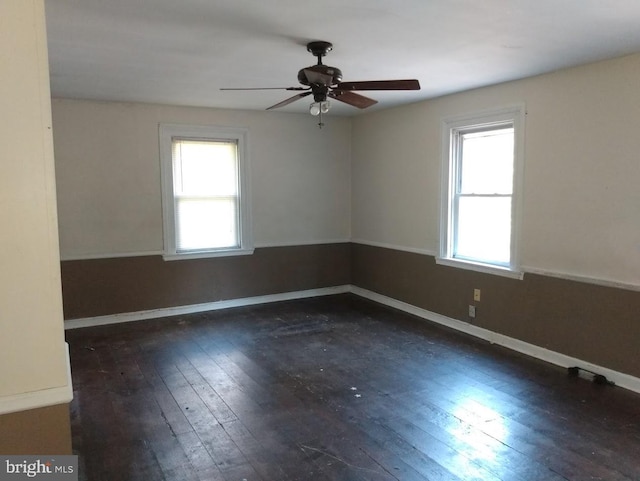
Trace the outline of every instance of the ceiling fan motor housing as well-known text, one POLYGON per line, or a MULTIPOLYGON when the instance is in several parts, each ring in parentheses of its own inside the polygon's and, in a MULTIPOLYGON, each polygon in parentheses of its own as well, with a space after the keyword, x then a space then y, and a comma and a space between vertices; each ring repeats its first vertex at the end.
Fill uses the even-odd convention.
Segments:
POLYGON ((301 84, 306 85, 319 84, 329 86, 339 84, 342 80, 342 71, 338 68, 322 64, 319 64, 299 70, 297 78, 301 84), (307 71, 311 71, 321 75, 313 82, 308 79, 307 71), (319 77, 326 80, 322 82, 318 81, 319 77))

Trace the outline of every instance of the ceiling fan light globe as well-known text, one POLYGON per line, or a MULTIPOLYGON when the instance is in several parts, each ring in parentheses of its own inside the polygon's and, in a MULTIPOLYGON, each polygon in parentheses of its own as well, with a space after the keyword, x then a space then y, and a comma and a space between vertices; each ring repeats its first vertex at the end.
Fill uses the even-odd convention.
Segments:
POLYGON ((321 110, 321 108, 320 103, 316 102, 314 102, 310 104, 309 111, 312 116, 317 116, 320 114, 321 110))
POLYGON ((327 99, 326 101, 320 102, 320 110, 323 114, 327 113, 330 109, 331 106, 329 101, 327 99))

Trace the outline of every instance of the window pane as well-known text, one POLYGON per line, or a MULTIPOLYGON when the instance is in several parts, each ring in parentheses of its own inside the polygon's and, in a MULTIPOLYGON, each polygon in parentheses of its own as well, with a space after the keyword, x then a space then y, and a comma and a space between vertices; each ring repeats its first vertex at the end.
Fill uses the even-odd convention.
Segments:
POLYGON ((176 195, 237 195, 237 147, 236 143, 226 142, 175 140, 174 145, 174 189, 176 195))
POLYGON ((461 140, 460 193, 469 194, 512 194, 514 154, 514 128, 496 130, 463 134, 461 140))
POLYGON ((237 228, 237 205, 235 199, 178 199, 176 203, 177 223, 177 250, 195 250, 200 249, 234 247, 238 247, 237 228))
POLYGON ((511 197, 459 197, 458 214, 456 229, 456 244, 453 257, 463 258, 498 264, 508 264, 510 260, 511 214, 511 197))
POLYGON ((159 127, 162 190, 164 256, 166 260, 248 254, 253 251, 249 173, 250 168, 247 154, 248 129, 243 128, 161 123, 159 127))

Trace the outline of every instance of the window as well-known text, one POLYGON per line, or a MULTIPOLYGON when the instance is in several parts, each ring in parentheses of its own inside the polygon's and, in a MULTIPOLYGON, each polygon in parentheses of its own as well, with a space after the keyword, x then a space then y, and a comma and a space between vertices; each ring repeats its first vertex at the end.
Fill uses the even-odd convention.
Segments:
POLYGON ((159 129, 163 196, 164 250, 166 259, 205 257, 228 255, 249 254, 253 252, 251 229, 249 190, 249 172, 246 148, 247 130, 199 126, 161 124, 159 129))
POLYGON ((439 263, 485 271, 518 275, 517 239, 520 205, 523 153, 524 106, 516 107, 445 120, 443 131, 443 176, 441 226, 441 242, 439 263))

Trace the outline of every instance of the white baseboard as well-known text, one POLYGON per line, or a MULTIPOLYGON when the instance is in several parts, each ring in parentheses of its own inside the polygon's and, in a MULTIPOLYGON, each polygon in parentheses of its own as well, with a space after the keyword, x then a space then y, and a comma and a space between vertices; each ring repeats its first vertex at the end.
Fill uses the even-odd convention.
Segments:
POLYGON ((200 304, 126 313, 88 318, 74 319, 65 321, 65 329, 71 329, 135 321, 238 307, 282 301, 346 293, 352 293, 359 296, 456 330, 558 366, 567 368, 576 366, 604 376, 618 386, 640 393, 640 378, 623 373, 507 336, 455 319, 364 289, 350 285, 332 287, 221 301, 200 304))
POLYGON ((0 415, 57 405, 70 403, 73 398, 73 392, 70 363, 69 351, 69 347, 66 342, 66 355, 67 381, 66 385, 29 392, 0 397, 0 415))
POLYGON ((157 309, 86 318, 73 319, 65 321, 65 329, 73 329, 144 320, 224 309, 298 299, 346 293, 350 292, 350 285, 315 289, 236 299, 227 300, 198 304, 157 309))
POLYGON ((623 373, 535 345, 455 319, 405 303, 383 295, 354 286, 350 290, 354 294, 414 315, 419 317, 490 342, 561 367, 567 368, 576 366, 604 376, 618 386, 640 394, 640 378, 623 373))

